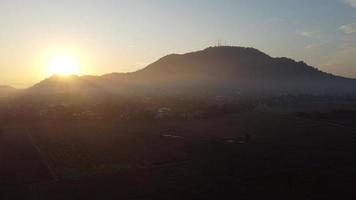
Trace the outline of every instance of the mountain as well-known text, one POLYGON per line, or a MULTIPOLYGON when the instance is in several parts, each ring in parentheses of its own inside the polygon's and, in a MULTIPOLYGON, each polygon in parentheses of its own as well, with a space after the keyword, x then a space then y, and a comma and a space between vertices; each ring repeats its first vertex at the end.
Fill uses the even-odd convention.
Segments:
POLYGON ((5 97, 13 94, 18 90, 14 88, 13 87, 4 85, 0 85, 0 97, 5 97))
POLYGON ((97 92, 101 90, 101 88, 99 89, 94 82, 92 82, 98 77, 95 77, 93 81, 87 80, 88 76, 83 76, 81 77, 76 75, 66 76, 54 75, 36 84, 30 88, 29 88, 27 92, 48 94, 53 93, 68 93, 89 92, 97 92))
POLYGON ((59 77, 54 76, 39 83, 29 89, 30 91, 40 93, 52 93, 76 91, 87 91, 85 92, 104 91, 110 93, 129 93, 152 92, 166 93, 185 92, 223 92, 234 91, 258 93, 289 94, 356 94, 356 80, 342 77, 323 72, 303 62, 297 62, 288 58, 274 58, 254 48, 234 47, 224 46, 222 47, 212 47, 199 51, 183 54, 174 54, 168 55, 140 70, 130 73, 114 73, 101 76, 73 76, 67 80, 63 80, 59 77))
POLYGON ((297 62, 288 58, 273 58, 262 52, 256 49, 251 48, 233 47, 211 47, 204 50, 180 55, 175 54, 164 57, 143 69, 135 73, 136 79, 140 80, 144 80, 149 84, 166 87, 171 86, 178 88, 192 87, 207 90, 211 89, 218 90, 239 90, 248 92, 255 91, 253 92, 302 93, 328 93, 351 92, 355 87, 355 81, 351 79, 336 76, 321 71, 302 62, 297 62))

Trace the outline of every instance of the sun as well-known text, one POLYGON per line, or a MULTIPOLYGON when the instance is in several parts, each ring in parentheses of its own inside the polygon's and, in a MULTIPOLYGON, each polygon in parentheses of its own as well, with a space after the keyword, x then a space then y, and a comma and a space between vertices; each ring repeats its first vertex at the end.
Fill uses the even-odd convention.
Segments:
POLYGON ((69 55, 57 55, 55 56, 54 56, 50 59, 48 67, 48 74, 51 75, 58 75, 65 76, 74 75, 78 75, 80 72, 80 61, 73 56, 69 55))

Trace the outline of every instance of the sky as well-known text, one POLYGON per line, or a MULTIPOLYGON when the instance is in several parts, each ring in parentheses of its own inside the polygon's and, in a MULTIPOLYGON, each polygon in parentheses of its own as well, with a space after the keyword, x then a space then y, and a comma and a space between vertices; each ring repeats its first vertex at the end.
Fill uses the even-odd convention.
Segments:
POLYGON ((27 87, 49 76, 50 64, 56 55, 69 55, 78 61, 80 68, 77 73, 81 75, 89 74, 98 75, 113 72, 131 72, 144 67, 165 55, 173 53, 183 53, 199 50, 215 45, 220 41, 225 45, 254 47, 274 57, 289 57, 299 61, 302 60, 324 71, 339 75, 356 78, 356 0, 192 0, 31 0, 0 0, 0 85, 11 85, 17 87, 27 87))

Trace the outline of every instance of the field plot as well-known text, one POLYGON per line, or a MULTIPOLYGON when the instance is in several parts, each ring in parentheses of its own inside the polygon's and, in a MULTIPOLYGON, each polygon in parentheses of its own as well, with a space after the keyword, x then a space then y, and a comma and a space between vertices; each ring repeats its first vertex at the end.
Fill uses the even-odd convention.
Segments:
POLYGON ((102 123, 70 124, 46 124, 35 127, 34 137, 38 145, 51 161, 60 181, 42 186, 43 195, 51 199, 100 198, 113 198, 158 199, 195 197, 201 199, 236 195, 259 198, 266 195, 292 199, 309 198, 323 199, 326 189, 335 188, 325 196, 352 195, 356 197, 352 190, 356 185, 356 159, 354 155, 356 151, 356 135, 352 130, 309 120, 304 120, 273 113, 250 113, 227 116, 219 119, 197 120, 188 122, 142 123, 110 124, 102 123), (246 135, 250 135, 250 142, 238 142, 246 135))
POLYGON ((147 129, 143 128, 144 124, 139 127, 134 127, 120 126, 113 124, 85 124, 47 124, 38 128, 33 135, 37 144, 51 162, 55 172, 60 178, 66 178, 79 177, 104 173, 118 172, 139 169, 167 163, 186 160, 187 144, 179 140, 172 140, 157 133, 154 126, 147 129), (135 129, 142 129, 141 132, 135 132, 135 129))

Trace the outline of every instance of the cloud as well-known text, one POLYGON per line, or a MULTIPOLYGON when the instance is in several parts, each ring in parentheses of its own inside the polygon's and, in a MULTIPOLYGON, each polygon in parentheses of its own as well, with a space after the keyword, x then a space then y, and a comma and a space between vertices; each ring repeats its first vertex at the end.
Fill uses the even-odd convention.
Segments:
POLYGON ((328 44, 329 43, 331 42, 328 40, 324 40, 319 42, 311 44, 310 44, 304 47, 307 49, 309 49, 318 48, 328 44))
POLYGON ((302 31, 304 32, 300 32, 299 35, 305 37, 312 38, 318 36, 319 32, 320 31, 302 31))
POLYGON ((314 39, 320 40, 324 40, 327 39, 320 30, 315 30, 311 31, 305 31, 297 32, 298 35, 304 37, 314 39))
POLYGON ((338 28, 343 31, 347 34, 349 34, 356 33, 356 22, 349 24, 341 26, 341 27, 338 28))
POLYGON ((356 7, 356 0, 344 0, 344 2, 353 7, 356 7))
POLYGON ((305 49, 309 49, 318 48, 328 44, 329 43, 333 40, 333 39, 324 35, 322 31, 318 30, 313 30, 311 31, 297 31, 297 35, 309 39, 306 41, 312 42, 305 46, 305 49))

